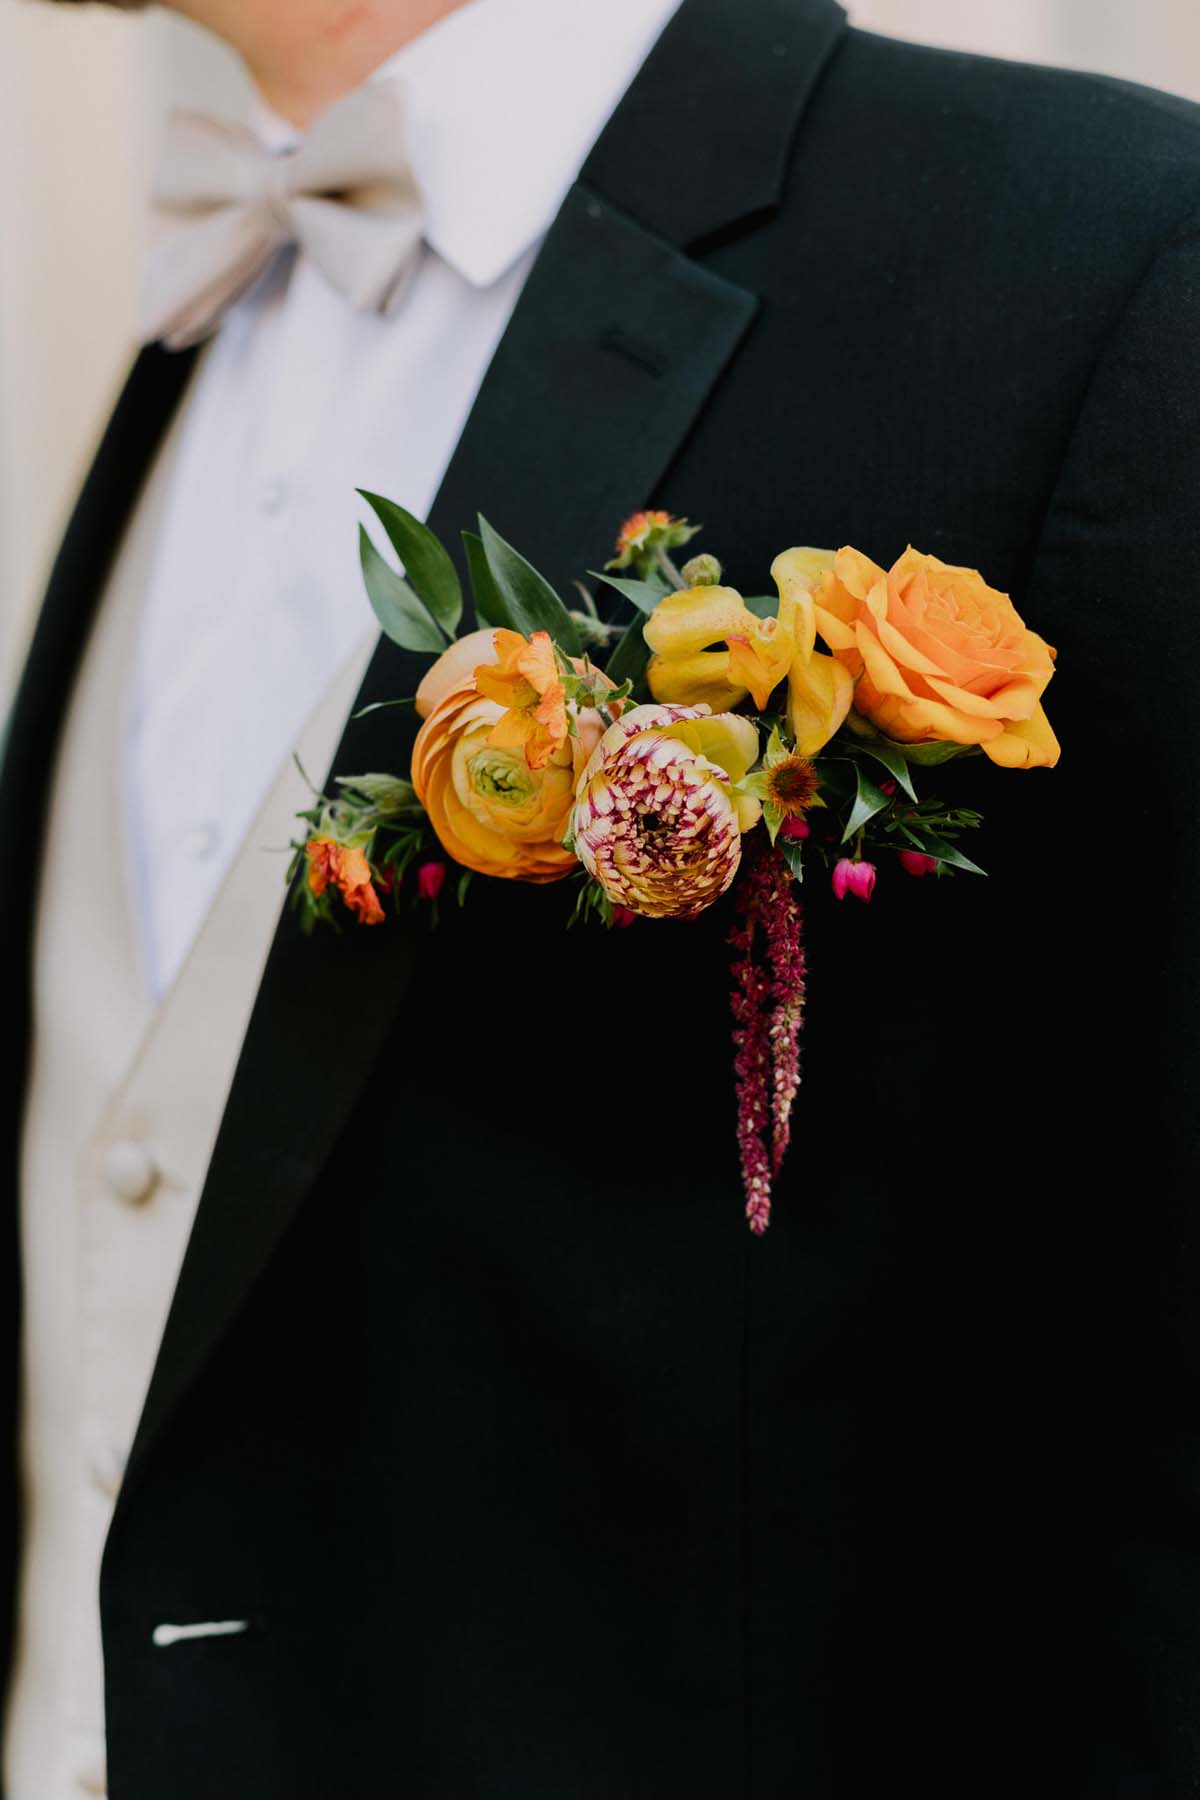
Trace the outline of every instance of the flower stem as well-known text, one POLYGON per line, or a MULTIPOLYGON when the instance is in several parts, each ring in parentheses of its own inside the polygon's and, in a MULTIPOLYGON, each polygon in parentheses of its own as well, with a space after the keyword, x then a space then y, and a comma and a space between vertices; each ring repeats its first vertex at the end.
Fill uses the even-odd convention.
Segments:
POLYGON ((658 565, 671 587, 678 591, 686 590, 687 585, 677 565, 666 550, 660 548, 657 554, 658 565))
POLYGON ((623 634, 625 627, 619 624, 607 623, 584 612, 572 610, 569 615, 579 631, 582 641, 601 647, 606 647, 616 638, 623 634))

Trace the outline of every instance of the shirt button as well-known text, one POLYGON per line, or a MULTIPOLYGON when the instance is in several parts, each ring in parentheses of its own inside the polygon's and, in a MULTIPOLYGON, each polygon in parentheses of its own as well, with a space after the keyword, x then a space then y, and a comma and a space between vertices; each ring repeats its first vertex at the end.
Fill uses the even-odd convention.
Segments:
POLYGON ((103 1172, 106 1183, 115 1195, 132 1205, 140 1203, 149 1196, 157 1180, 159 1171, 152 1155, 145 1145, 129 1140, 123 1140, 110 1144, 103 1158, 103 1172))
POLYGON ((78 1771, 75 1784, 82 1793, 94 1796, 107 1796, 108 1792, 106 1768, 100 1764, 86 1766, 78 1771))
POLYGON ((183 841, 183 847, 186 854, 191 860, 200 861, 207 860, 215 854, 220 842, 220 828, 215 820, 205 820, 198 823, 188 830, 183 841))
POLYGON ((262 512, 268 516, 274 516, 283 511, 287 504, 289 495, 289 484, 282 478, 275 478, 265 481, 260 492, 260 505, 262 512))

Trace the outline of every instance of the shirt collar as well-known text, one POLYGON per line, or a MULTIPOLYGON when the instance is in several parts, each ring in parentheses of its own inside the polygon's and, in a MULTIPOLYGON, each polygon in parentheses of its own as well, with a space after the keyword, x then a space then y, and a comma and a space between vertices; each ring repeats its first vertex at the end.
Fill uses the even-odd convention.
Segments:
MULTIPOLYGON (((593 144, 680 0, 467 0, 381 65, 369 79, 401 82, 406 93, 412 166, 426 203, 425 237, 433 249, 472 285, 485 288, 501 277, 547 230, 593 144)), ((272 149, 296 140, 295 131, 260 103, 253 123, 261 139, 272 149)))

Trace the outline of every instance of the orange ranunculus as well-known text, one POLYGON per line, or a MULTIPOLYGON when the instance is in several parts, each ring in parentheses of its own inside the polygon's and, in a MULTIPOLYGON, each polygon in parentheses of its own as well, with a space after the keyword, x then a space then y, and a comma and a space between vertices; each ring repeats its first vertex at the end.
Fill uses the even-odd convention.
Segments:
POLYGON ((469 679, 479 664, 496 660, 496 628, 485 625, 458 639, 445 650, 428 669, 418 686, 415 698, 415 710, 422 719, 427 718, 435 705, 451 690, 469 679))
POLYGON ((529 639, 504 627, 494 631, 494 657, 481 661, 474 671, 476 691, 504 708, 492 731, 490 742, 497 749, 522 749, 531 770, 542 769, 567 741, 568 727, 565 692, 551 636, 546 631, 535 631, 529 639))
POLYGON ((563 847, 577 779, 604 727, 599 714, 585 711, 577 721, 578 734, 551 750, 542 766, 531 767, 522 744, 496 744, 495 729, 506 709, 476 686, 482 669, 443 692, 435 699, 415 740, 412 759, 412 782, 443 848, 453 860, 480 873, 541 883, 560 879, 579 867, 576 855, 563 847))
POLYGON ((939 741, 980 746, 994 762, 1006 767, 1054 766, 1061 752, 1040 700, 1053 672, 1055 651, 1025 625, 1007 595, 988 586, 977 570, 947 564, 910 546, 888 572, 851 547, 842 547, 816 593, 816 625, 835 656, 857 679, 853 708, 889 738, 908 743, 939 741))
MULTIPOLYGON (((469 683, 485 667, 485 678, 494 672, 485 666, 499 663, 502 641, 509 638, 520 638, 520 634, 488 626, 476 630, 457 640, 439 656, 420 682, 415 698, 415 709, 420 718, 427 719, 435 706, 452 690, 469 683)), ((576 715, 575 724, 588 756, 606 725, 597 712, 584 708, 576 715)), ((584 657, 571 658, 577 674, 583 675, 588 666, 584 657)), ((508 705, 510 690, 506 688, 502 697, 492 693, 498 704, 508 705)), ((598 671, 593 671, 610 688, 614 685, 598 671)), ((476 691, 484 691, 476 679, 476 691)))
POLYGON ((383 922, 385 915, 372 881, 371 870, 362 848, 345 845, 325 836, 315 836, 306 843, 307 877, 310 890, 319 899, 331 884, 339 891, 345 904, 365 925, 383 922))

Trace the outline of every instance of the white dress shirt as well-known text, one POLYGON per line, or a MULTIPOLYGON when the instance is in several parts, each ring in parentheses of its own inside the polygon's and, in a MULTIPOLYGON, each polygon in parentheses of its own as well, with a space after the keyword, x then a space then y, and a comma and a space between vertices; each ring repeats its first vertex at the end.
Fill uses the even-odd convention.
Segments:
MULTIPOLYGON (((98 1572, 107 1529, 283 890, 281 849, 304 791, 288 760, 297 747, 321 776, 374 636, 356 562, 357 487, 372 488, 426 513, 544 232, 590 147, 677 0, 471 0, 378 71, 408 85, 414 162, 428 206, 427 248, 402 309, 389 320, 358 314, 301 258, 282 259, 226 317, 204 356, 127 534, 101 604, 56 765, 35 951, 33 1061, 21 1161, 24 1530, 16 1669, 5 1726, 4 1781, 9 1800, 73 1800, 107 1791, 98 1572), (107 853, 116 834, 126 840, 128 869, 107 853), (75 880, 81 854, 96 880, 75 880)), ((263 114, 258 129, 278 143, 288 128, 263 114)))
MULTIPOLYGON (((390 319, 354 312, 313 266, 286 254, 227 316, 202 361, 191 394, 140 633, 127 751, 126 830, 149 993, 159 999, 175 977, 268 785, 327 681, 361 633, 366 603, 358 570, 356 522, 369 516, 354 490, 373 489, 425 517, 541 241, 582 161, 679 0, 470 0, 402 49, 372 77, 404 83, 414 169, 427 206, 426 240, 416 278, 399 313, 390 319)), ((278 148, 296 134, 264 110, 255 124, 265 142, 278 148)))

